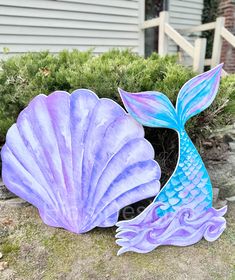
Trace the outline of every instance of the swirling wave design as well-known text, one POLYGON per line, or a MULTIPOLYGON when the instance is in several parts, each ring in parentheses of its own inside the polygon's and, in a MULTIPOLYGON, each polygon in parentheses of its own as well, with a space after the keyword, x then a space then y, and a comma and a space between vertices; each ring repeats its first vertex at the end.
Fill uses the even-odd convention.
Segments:
POLYGON ((140 253, 146 253, 151 251, 157 247, 163 245, 186 246, 191 245, 196 243, 204 237, 208 241, 214 241, 220 236, 226 227, 226 221, 223 216, 227 210, 226 206, 220 209, 216 209, 212 207, 204 211, 199 213, 190 209, 190 205, 183 206, 177 211, 168 213, 162 217, 157 216, 157 209, 163 204, 160 202, 153 203, 137 217, 128 221, 122 221, 117 223, 118 227, 116 237, 119 239, 115 242, 122 247, 119 251, 118 255, 128 251, 132 251, 140 253))

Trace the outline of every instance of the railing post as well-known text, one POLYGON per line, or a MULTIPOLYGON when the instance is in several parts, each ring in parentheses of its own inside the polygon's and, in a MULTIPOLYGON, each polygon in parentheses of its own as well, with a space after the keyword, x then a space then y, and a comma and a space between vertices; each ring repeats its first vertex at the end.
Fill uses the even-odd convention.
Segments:
POLYGON ((195 41, 194 51, 193 64, 193 70, 197 72, 202 73, 204 70, 205 59, 206 51, 206 38, 197 38, 195 41))
POLYGON ((224 27, 225 19, 224 17, 218 17, 216 20, 216 24, 215 28, 213 44, 212 56, 211 63, 211 69, 220 63, 221 52, 222 46, 222 35, 221 37, 222 28, 224 27))
POLYGON ((165 23, 168 23, 169 19, 169 15, 168 12, 164 11, 160 13, 160 21, 159 30, 158 47, 158 52, 160 56, 163 56, 167 54, 168 52, 168 38, 165 32, 165 23))

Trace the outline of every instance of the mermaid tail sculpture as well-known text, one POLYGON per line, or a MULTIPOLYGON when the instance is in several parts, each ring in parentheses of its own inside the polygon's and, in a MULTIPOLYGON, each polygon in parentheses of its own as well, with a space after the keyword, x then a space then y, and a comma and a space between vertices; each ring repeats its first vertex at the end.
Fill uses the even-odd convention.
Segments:
POLYGON ((131 220, 118 222, 117 244, 123 247, 117 252, 120 254, 129 251, 133 251, 141 253, 146 253, 161 245, 170 245, 185 246, 193 244, 199 241, 202 237, 209 241, 214 241, 219 237, 226 227, 226 222, 223 216, 226 213, 227 207, 217 210, 212 207, 212 186, 208 173, 200 156, 186 132, 184 128, 186 121, 190 118, 206 109, 212 102, 216 95, 218 89, 222 65, 218 65, 217 67, 192 79, 185 84, 180 91, 177 100, 175 109, 169 100, 163 93, 155 92, 129 93, 120 89, 120 95, 127 110, 134 118, 145 126, 170 128, 177 131, 179 140, 179 155, 176 169, 171 177, 154 200, 152 204, 148 207, 138 216, 131 220))

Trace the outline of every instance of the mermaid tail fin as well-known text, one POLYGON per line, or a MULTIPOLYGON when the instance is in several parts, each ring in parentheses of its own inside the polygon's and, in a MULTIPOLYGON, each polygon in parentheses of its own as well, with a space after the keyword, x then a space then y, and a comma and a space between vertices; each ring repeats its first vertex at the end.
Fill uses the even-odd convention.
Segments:
POLYGON ((138 93, 130 93, 123 90, 119 88, 119 92, 125 107, 132 117, 142 124, 146 126, 153 127, 158 127, 169 128, 177 130, 178 128, 178 120, 175 109, 170 101, 167 96, 162 93, 153 91, 142 92, 138 93))
POLYGON ((184 85, 179 92, 176 105, 176 109, 177 115, 181 124, 184 125, 188 119, 198 114, 203 111, 211 105, 216 96, 218 90, 223 64, 220 64, 211 70, 197 76, 193 78, 186 83, 184 85))
POLYGON ((217 93, 222 69, 223 64, 221 64, 211 70, 197 76, 188 81, 181 89, 177 98, 176 109, 173 106, 167 96, 159 92, 151 91, 136 93, 129 93, 119 88, 119 92, 126 109, 137 121, 146 126, 153 127, 161 127, 174 129, 179 131, 184 125, 189 118, 205 110, 213 101, 217 93))

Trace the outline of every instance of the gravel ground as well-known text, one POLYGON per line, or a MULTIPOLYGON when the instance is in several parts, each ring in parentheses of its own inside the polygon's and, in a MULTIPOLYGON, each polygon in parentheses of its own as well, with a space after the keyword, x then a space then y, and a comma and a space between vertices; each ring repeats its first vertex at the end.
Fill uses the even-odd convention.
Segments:
POLYGON ((17 280, 62 279, 80 280, 91 279, 159 279, 172 279, 179 280, 183 279, 198 280, 235 279, 235 203, 230 201, 227 215, 228 227, 220 239, 212 243, 203 240, 197 244, 189 247, 173 247, 169 246, 161 247, 148 254, 127 253, 118 257, 116 255, 118 247, 115 243, 115 228, 105 229, 96 229, 86 234, 76 235, 61 229, 52 228, 45 225, 41 220, 36 209, 15 199, 13 203, 9 203, 10 200, 0 202, 0 279, 4 280, 11 279, 17 280))

